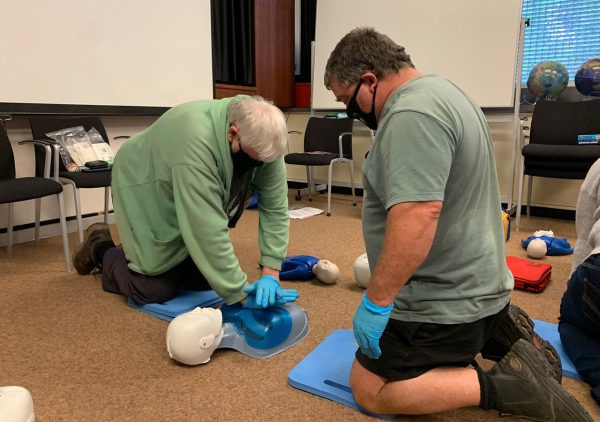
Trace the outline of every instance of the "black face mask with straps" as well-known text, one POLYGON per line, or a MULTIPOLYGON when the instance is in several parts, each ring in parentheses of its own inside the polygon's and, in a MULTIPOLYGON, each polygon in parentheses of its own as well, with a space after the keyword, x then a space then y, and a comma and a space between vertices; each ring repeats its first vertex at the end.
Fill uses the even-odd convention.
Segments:
POLYGON ((263 164, 263 162, 256 160, 252 159, 241 147, 237 153, 231 152, 232 159, 234 172, 240 173, 244 173, 251 169, 259 166, 263 164))
POLYGON ((263 164, 262 162, 253 159, 240 148, 235 154, 232 150, 231 154, 233 165, 233 172, 230 193, 230 199, 225 211, 229 218, 228 227, 233 229, 241 216, 245 208, 245 200, 250 190, 251 178, 252 174, 251 170, 263 164))
POLYGON ((377 89, 376 85, 374 89, 371 111, 367 113, 363 112, 360 108, 357 102, 356 98, 358 94, 360 88, 363 82, 362 78, 358 84, 353 95, 349 101, 347 105, 347 115, 351 118, 356 119, 360 121, 368 127, 373 130, 377 129, 378 125, 375 113, 375 100, 377 89))

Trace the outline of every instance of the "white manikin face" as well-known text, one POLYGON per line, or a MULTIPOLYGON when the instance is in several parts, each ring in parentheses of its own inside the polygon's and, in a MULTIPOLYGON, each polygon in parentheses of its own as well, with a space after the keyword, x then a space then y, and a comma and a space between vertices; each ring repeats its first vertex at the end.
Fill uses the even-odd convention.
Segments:
POLYGON ((206 363, 210 360, 211 355, 220 343, 223 336, 222 323, 222 315, 220 309, 208 308, 195 308, 194 310, 180 315, 173 319, 169 325, 166 337, 167 348, 170 357, 182 363, 189 365, 196 365, 206 363))
POLYGON ((319 260, 317 264, 313 266, 312 270, 316 277, 322 282, 326 284, 335 284, 339 277, 340 271, 336 264, 330 261, 326 260, 319 260))

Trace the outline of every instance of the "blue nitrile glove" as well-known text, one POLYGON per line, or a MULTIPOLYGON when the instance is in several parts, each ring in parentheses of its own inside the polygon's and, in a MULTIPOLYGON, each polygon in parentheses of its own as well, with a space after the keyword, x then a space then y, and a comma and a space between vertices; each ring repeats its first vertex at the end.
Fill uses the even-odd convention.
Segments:
POLYGON ((243 289, 246 294, 247 292, 251 304, 245 307, 260 308, 266 308, 278 304, 282 304, 295 301, 299 295, 297 291, 292 289, 281 289, 278 281, 273 276, 267 275, 263 275, 255 282, 243 289))
POLYGON ((529 236, 528 238, 521 241, 522 247, 526 249, 531 241, 537 238, 541 239, 545 242, 547 247, 547 251, 546 255, 551 256, 572 254, 573 250, 570 245, 566 238, 559 238, 548 236, 529 236))
POLYGON ((381 355, 381 351, 379 345, 379 341, 388 322, 390 313, 393 307, 393 303, 386 307, 382 307, 375 304, 370 301, 365 292, 362 300, 355 314, 353 321, 353 329, 355 337, 362 352, 368 357, 372 359, 378 359, 381 355))
MULTIPOLYGON (((293 289, 280 289, 276 295, 276 301, 275 305, 283 305, 287 303, 295 302, 299 295, 297 291, 293 289)), ((249 309, 263 309, 265 308, 256 302, 256 295, 252 294, 249 294, 243 307, 249 309)))

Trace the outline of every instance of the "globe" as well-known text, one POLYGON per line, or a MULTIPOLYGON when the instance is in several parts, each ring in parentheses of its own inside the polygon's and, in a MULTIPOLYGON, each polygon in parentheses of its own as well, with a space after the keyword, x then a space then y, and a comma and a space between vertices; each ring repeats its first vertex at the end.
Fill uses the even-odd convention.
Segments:
POLYGON ((575 85, 577 90, 583 95, 588 96, 600 97, 600 58, 595 58, 587 61, 577 70, 575 77, 575 85))
POLYGON ((545 61, 539 63, 532 68, 527 81, 527 88, 536 98, 549 99, 556 97, 563 92, 567 86, 569 78, 568 71, 565 66, 558 62, 550 61, 545 61))

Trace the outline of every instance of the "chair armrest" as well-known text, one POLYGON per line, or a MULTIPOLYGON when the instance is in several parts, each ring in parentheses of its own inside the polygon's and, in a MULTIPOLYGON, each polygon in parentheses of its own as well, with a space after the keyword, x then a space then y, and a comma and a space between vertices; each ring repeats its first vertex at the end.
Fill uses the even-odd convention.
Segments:
POLYGON ((344 136, 350 135, 352 138, 352 132, 341 132, 338 138, 339 154, 340 158, 342 158, 344 157, 343 152, 343 143, 342 141, 344 136))
POLYGON ((294 130, 292 131, 288 131, 288 136, 287 140, 288 148, 288 154, 292 152, 291 151, 290 139, 289 135, 294 134, 302 135, 302 132, 294 130))
POLYGON ((53 180, 59 182, 59 146, 57 142, 53 140, 45 139, 39 139, 35 140, 27 140, 18 142, 19 145, 29 144, 33 144, 43 146, 45 150, 44 165, 44 178, 50 178, 50 170, 52 163, 52 155, 54 155, 54 163, 53 180))

